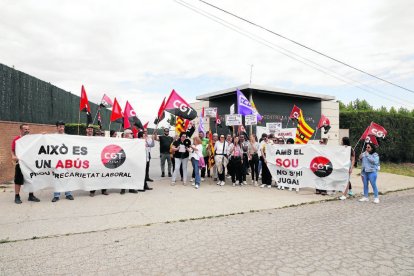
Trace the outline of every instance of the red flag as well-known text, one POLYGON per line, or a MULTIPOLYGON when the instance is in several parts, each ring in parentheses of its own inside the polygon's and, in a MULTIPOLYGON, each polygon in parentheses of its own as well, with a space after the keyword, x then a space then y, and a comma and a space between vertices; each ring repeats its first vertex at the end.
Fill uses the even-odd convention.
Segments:
POLYGON ((148 126, 149 122, 149 121, 143 125, 143 129, 146 130, 148 126))
POLYGON ((218 112, 216 112, 216 126, 221 127, 223 127, 221 125, 221 121, 219 117, 218 112))
POLYGON ((165 108, 165 104, 166 96, 163 100, 163 101, 160 107, 159 108, 158 115, 157 119, 158 117, 158 121, 161 121, 165 116, 164 112, 165 108))
POLYGON ((192 120, 196 118, 197 117, 197 113, 182 97, 177 94, 175 90, 172 90, 172 91, 168 99, 165 104, 164 109, 166 111, 182 118, 192 120))
POLYGON ((330 126, 330 121, 327 117, 322 114, 322 115, 318 124, 317 128, 319 129, 323 127, 330 126))
POLYGON ((138 138, 138 129, 135 127, 132 128, 133 136, 134 138, 138 138))
POLYGON ((114 104, 113 106, 110 120, 111 122, 116 121, 119 123, 122 123, 123 113, 122 115, 122 110, 116 98, 114 100, 114 104))
POLYGON ((289 118, 292 119, 298 119, 300 115, 301 109, 295 105, 294 106, 290 114, 289 118))
POLYGON ((80 107, 80 111, 83 112, 89 112, 90 114, 90 108, 86 92, 83 84, 81 90, 80 107))
POLYGON ((368 135, 377 136, 375 137, 381 138, 385 138, 387 134, 387 132, 384 127, 383 127, 380 125, 373 122, 372 121, 369 127, 368 135))
POLYGON ((369 127, 370 126, 368 126, 362 135, 359 140, 364 140, 368 137, 369 127))
POLYGON ((372 135, 368 135, 365 139, 365 143, 372 143, 377 146, 379 146, 379 144, 375 136, 372 135))
POLYGON ((109 108, 113 106, 113 103, 111 99, 105 94, 104 94, 100 104, 101 107, 104 107, 109 108))
POLYGON ((136 126, 141 129, 143 128, 142 124, 135 111, 129 102, 127 100, 126 105, 124 111, 124 116, 130 121, 128 122, 133 122, 135 126, 136 126))

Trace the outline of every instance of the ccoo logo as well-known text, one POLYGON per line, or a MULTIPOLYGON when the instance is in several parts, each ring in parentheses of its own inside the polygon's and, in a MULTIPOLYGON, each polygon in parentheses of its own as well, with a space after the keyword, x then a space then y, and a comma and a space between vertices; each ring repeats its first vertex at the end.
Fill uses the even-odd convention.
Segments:
POLYGON ((332 172, 333 171, 333 167, 331 161, 328 159, 322 156, 317 156, 319 157, 315 157, 311 162, 310 167, 312 171, 316 176, 321 177, 325 177, 329 176, 332 172))
POLYGON ((124 150, 119 146, 115 145, 108 145, 102 150, 101 157, 102 162, 105 167, 110 169, 114 169, 119 167, 124 163, 126 159, 126 155, 124 150))

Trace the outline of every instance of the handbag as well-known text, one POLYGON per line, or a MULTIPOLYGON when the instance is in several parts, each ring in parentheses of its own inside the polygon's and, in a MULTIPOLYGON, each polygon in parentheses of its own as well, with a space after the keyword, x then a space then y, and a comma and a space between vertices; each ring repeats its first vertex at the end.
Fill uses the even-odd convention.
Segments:
POLYGON ((200 157, 198 161, 198 165, 200 168, 204 168, 206 165, 205 166, 205 161, 203 157, 200 157))

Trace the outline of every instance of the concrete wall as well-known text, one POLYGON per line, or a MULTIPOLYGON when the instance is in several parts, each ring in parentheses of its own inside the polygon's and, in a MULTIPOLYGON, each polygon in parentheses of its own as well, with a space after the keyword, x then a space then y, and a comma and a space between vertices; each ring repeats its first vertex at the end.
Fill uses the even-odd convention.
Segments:
MULTIPOLYGON (((14 177, 14 166, 11 160, 11 145, 13 140, 16 136, 21 135, 19 129, 21 122, 12 122, 0 121, 0 183, 3 183, 13 181, 14 177)), ((37 124, 33 124, 29 123, 30 129, 31 134, 37 134, 45 132, 48 133, 52 133, 56 131, 56 127, 52 125, 37 124)))
MULTIPOLYGON (((329 144, 335 145, 340 144, 339 123, 339 103, 334 101, 322 101, 321 104, 321 113, 330 119, 331 127, 330 131, 326 134, 321 133, 323 138, 328 138, 329 140, 329 144)), ((322 133, 325 130, 321 129, 322 133)))

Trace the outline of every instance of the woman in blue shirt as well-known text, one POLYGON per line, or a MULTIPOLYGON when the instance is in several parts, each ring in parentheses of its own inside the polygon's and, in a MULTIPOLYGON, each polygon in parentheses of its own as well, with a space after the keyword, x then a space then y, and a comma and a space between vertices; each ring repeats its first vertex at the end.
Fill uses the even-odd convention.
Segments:
POLYGON ((362 166, 361 175, 363 181, 364 187, 364 197, 358 200, 362 202, 369 201, 368 194, 369 187, 368 186, 368 182, 370 182, 372 186, 374 194, 374 203, 379 203, 378 193, 378 189, 376 184, 378 167, 379 167, 379 156, 376 152, 375 146, 371 143, 368 143, 365 148, 365 152, 360 154, 359 158, 362 162, 362 166))

